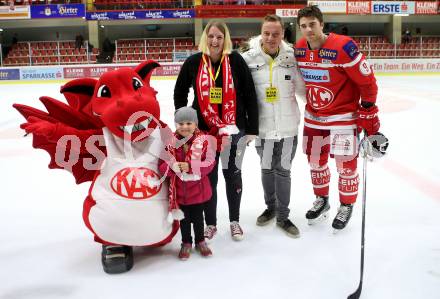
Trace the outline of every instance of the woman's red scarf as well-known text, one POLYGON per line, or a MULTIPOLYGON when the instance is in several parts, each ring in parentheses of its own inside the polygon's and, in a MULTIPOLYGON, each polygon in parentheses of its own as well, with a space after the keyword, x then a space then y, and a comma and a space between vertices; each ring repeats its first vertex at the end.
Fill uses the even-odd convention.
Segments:
POLYGON ((228 125, 236 125, 236 91, 234 85, 230 63, 229 55, 225 55, 222 63, 220 67, 222 67, 223 84, 222 89, 222 118, 219 117, 218 112, 218 107, 216 104, 212 105, 210 103, 210 87, 216 87, 213 79, 209 73, 209 69, 213 70, 211 60, 206 54, 202 54, 203 56, 200 63, 196 81, 196 89, 198 102, 203 118, 210 129, 217 129, 215 131, 228 125))

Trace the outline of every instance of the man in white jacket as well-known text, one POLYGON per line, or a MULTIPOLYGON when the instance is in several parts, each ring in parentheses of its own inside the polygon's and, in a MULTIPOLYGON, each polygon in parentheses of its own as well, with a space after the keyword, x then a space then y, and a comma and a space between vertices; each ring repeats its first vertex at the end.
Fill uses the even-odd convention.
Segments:
POLYGON ((300 113, 295 94, 305 99, 305 84, 298 70, 293 49, 283 40, 284 34, 284 27, 281 18, 275 15, 268 15, 262 20, 261 35, 250 40, 249 47, 242 55, 247 63, 252 74, 257 95, 259 112, 259 135, 256 141, 256 148, 260 157, 263 189, 265 201, 267 208, 257 219, 257 225, 263 226, 269 223, 276 217, 278 227, 284 230, 289 236, 297 238, 300 234, 298 228, 288 219, 291 188, 291 179, 290 172, 292 161, 295 155, 297 144, 298 127, 300 120, 300 113))

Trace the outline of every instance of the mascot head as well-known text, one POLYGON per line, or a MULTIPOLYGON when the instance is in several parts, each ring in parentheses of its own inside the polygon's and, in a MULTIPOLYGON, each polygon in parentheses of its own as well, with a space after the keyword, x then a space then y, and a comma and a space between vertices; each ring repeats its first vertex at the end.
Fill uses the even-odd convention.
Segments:
POLYGON ((87 114, 95 117, 102 127, 108 128, 112 134, 125 139, 133 141, 139 141, 144 139, 150 135, 152 131, 159 126, 160 111, 159 104, 156 98, 157 93, 150 85, 150 79, 152 71, 160 65, 156 62, 151 60, 142 63, 134 69, 128 68, 123 68, 105 73, 97 80, 88 78, 84 79, 72 80, 62 87, 61 91, 65 96, 70 105, 84 105, 81 107, 77 107, 87 114))

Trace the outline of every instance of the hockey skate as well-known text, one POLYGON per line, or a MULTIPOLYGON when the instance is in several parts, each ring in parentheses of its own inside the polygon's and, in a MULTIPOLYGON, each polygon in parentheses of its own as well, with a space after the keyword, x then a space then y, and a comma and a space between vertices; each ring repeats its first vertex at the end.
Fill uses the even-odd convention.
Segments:
POLYGON ((104 271, 109 274, 116 274, 126 272, 132 268, 133 264, 133 251, 132 247, 128 246, 114 245, 102 245, 102 263, 104 271))
POLYGON ((335 234, 345 228, 349 221, 351 217, 353 209, 353 204, 341 204, 335 217, 333 221, 332 226, 334 228, 334 232, 335 234))
POLYGON ((308 224, 311 225, 315 224, 320 222, 328 217, 328 212, 330 208, 329 202, 328 201, 328 197, 322 196, 317 196, 317 199, 314 201, 313 206, 306 214, 306 218, 308 219, 308 224))

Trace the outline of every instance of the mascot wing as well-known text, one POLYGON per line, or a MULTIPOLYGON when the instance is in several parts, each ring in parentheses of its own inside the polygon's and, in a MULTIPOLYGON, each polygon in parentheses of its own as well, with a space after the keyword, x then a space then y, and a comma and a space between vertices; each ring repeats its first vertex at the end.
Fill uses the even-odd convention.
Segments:
POLYGON ((90 170, 85 168, 84 160, 87 159, 92 162, 96 162, 98 156, 97 151, 105 154, 105 147, 99 145, 97 140, 94 144, 95 152, 91 152, 85 148, 85 142, 91 135, 102 135, 102 124, 99 119, 92 115, 90 105, 90 101, 93 95, 95 85, 97 81, 93 79, 86 78, 70 81, 60 89, 66 98, 68 104, 59 101, 49 97, 41 97, 40 100, 46 108, 47 112, 29 106, 18 104, 12 106, 23 115, 27 122, 22 127, 32 126, 37 129, 33 134, 33 148, 42 149, 48 152, 51 159, 48 167, 52 169, 65 169, 70 171, 74 176, 77 184, 93 180, 97 170, 95 169, 90 170), (57 163, 56 156, 57 146, 58 140, 66 135, 75 135, 81 142, 80 146, 68 142, 62 158, 70 156, 70 152, 74 151, 78 156, 78 161, 70 167, 65 167, 57 163))

